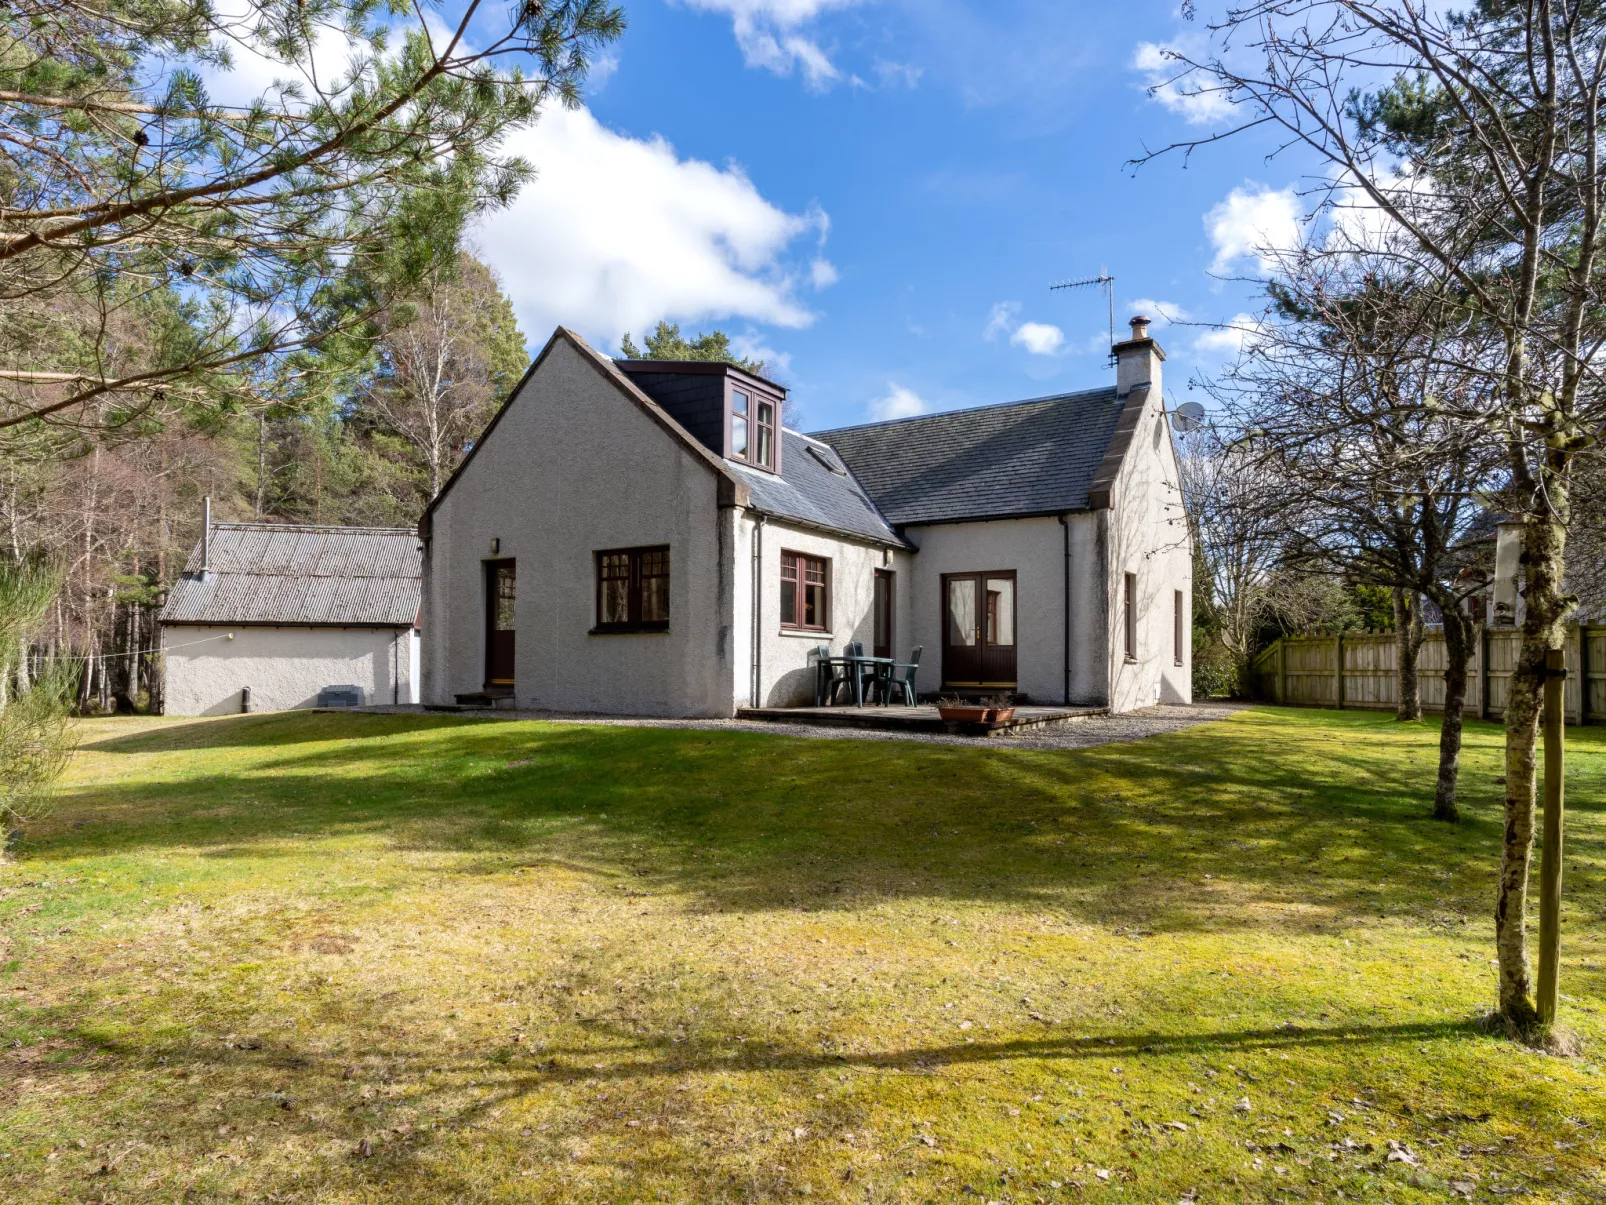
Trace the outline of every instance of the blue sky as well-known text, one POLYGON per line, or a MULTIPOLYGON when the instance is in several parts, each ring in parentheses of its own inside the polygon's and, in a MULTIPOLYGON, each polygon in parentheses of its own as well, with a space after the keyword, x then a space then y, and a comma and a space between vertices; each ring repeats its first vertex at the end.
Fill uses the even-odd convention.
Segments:
MULTIPOLYGON (((581 113, 554 112, 513 144, 541 173, 510 210, 487 220, 475 238, 502 278, 534 347, 561 321, 609 351, 662 316, 692 330, 721 326, 792 388, 791 423, 807 430, 1107 384, 1105 302, 1099 289, 1050 294, 1050 283, 1108 270, 1117 277, 1117 327, 1137 308, 1219 323, 1257 307, 1254 285, 1211 275, 1253 275, 1256 242, 1280 241, 1300 211, 1288 165, 1263 159, 1263 145, 1238 140, 1132 172, 1125 162, 1149 146, 1210 129, 1219 116, 1205 99, 1144 94, 1154 45, 1199 34, 1168 5, 804 0, 628 0, 629 29, 593 82, 581 113)), ((1234 341, 1202 328, 1157 325, 1167 353, 1167 392, 1183 400, 1189 375, 1218 365, 1234 341)))

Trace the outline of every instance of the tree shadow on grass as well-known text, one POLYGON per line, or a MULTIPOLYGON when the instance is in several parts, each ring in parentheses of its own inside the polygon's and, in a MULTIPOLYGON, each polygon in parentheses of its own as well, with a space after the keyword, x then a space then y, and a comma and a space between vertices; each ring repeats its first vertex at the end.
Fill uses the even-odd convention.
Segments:
MULTIPOLYGON (((177 750, 212 751, 174 764, 158 780, 82 784, 66 794, 55 818, 33 829, 23 855, 34 861, 182 847, 218 857, 271 857, 314 839, 380 840, 397 849, 460 855, 455 873, 494 874, 555 860, 690 896, 692 907, 711 910, 835 909, 906 896, 1011 902, 1154 931, 1264 924, 1255 904, 1295 911, 1279 924, 1319 928, 1363 917, 1433 909, 1481 916, 1489 901, 1499 835, 1494 727, 1469 725, 1463 795, 1471 801, 1461 827, 1429 822, 1434 734, 1370 714, 1261 711, 1147 740, 1062 751, 789 737, 765 732, 596 726, 422 716, 318 715, 243 717, 95 742, 92 752, 112 756, 177 750)), ((1599 795, 1602 741, 1581 736, 1572 766, 1577 796, 1599 795)), ((1574 828, 1570 856, 1598 856, 1601 841, 1592 824, 1574 828)))

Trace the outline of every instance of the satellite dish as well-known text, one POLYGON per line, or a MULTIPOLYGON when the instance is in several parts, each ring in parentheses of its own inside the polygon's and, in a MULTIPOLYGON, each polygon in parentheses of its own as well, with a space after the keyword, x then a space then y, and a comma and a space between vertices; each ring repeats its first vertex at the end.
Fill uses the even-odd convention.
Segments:
POLYGON ((1174 429, 1184 433, 1199 429, 1204 424, 1205 410, 1199 402, 1189 401, 1178 406, 1172 413, 1171 418, 1174 429))

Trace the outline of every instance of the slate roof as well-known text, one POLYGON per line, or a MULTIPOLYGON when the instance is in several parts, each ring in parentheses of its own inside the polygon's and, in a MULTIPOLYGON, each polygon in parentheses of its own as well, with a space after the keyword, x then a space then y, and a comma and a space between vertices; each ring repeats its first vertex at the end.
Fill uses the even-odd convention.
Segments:
POLYGON ((749 489, 749 507, 780 518, 897 546, 906 546, 828 445, 784 427, 780 477, 736 462, 725 463, 749 489))
MULTIPOLYGON (((1089 509, 1089 487, 1112 439, 1122 408, 1113 386, 1099 389, 814 433, 837 451, 886 520, 897 525, 1059 513, 1089 509)), ((791 450, 787 450, 786 470, 791 471, 791 450)))
POLYGON ((419 616, 421 559, 418 536, 413 530, 233 523, 217 523, 212 527, 210 572, 202 576, 202 545, 196 545, 179 580, 173 585, 159 619, 163 624, 205 624, 412 627, 419 616))

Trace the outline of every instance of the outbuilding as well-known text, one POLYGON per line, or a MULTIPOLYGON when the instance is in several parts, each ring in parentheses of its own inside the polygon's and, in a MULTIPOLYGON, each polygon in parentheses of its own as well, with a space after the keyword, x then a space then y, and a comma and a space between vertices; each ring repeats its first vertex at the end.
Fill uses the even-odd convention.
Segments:
POLYGON ((208 517, 203 534, 160 614, 167 715, 216 715, 340 704, 417 703, 419 695, 421 549, 413 530, 247 523, 212 523, 208 517))

